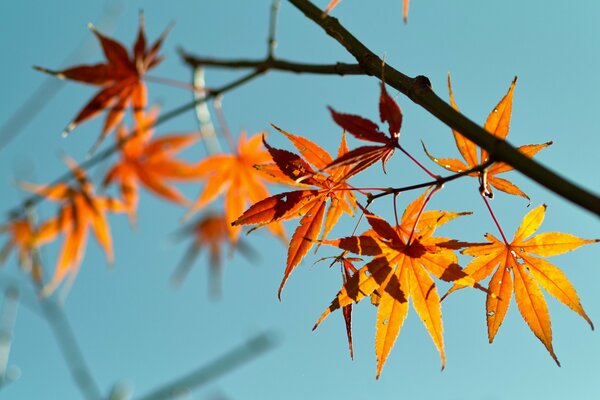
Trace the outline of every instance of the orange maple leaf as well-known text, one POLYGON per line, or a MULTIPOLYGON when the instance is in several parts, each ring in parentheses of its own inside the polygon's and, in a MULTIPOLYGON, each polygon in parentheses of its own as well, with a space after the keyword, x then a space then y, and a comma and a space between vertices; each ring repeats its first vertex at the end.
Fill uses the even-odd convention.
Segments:
POLYGON ((207 248, 209 253, 209 262, 211 274, 211 292, 213 296, 218 296, 220 292, 222 269, 222 254, 221 247, 229 243, 231 253, 234 249, 240 251, 242 255, 251 256, 255 252, 241 240, 234 243, 231 242, 229 234, 229 224, 226 218, 223 214, 208 214, 203 216, 195 222, 190 224, 179 231, 177 236, 182 238, 191 236, 193 241, 178 266, 170 281, 175 285, 180 285, 187 275, 193 264, 203 248, 207 248))
POLYGON ((179 191, 168 184, 167 180, 196 180, 192 165, 172 158, 180 151, 192 144, 200 138, 200 134, 180 134, 166 135, 152 140, 153 130, 149 128, 142 128, 153 126, 158 114, 158 108, 153 108, 147 115, 143 114, 140 122, 142 125, 130 132, 122 125, 117 131, 117 141, 121 143, 120 150, 122 158, 109 171, 103 181, 103 186, 118 181, 123 200, 132 221, 134 221, 137 207, 139 194, 138 182, 151 192, 165 199, 189 207, 189 202, 179 191))
MULTIPOLYGON (((485 149, 481 149, 479 160, 477 154, 477 146, 458 132, 453 130, 453 135, 458 149, 465 162, 457 159, 433 157, 424 146, 424 150, 430 159, 442 167, 453 172, 462 172, 486 163, 490 160, 490 155, 485 149)), ((491 198, 493 194, 490 185, 497 189, 506 193, 520 196, 529 199, 529 197, 516 186, 507 180, 498 177, 499 174, 513 170, 512 166, 502 162, 496 162, 482 172, 473 172, 468 175, 479 178, 481 193, 491 198)), ((508 134, 512 110, 513 96, 517 78, 515 77, 507 93, 490 113, 483 127, 493 135, 504 140, 508 134)), ((528 157, 532 157, 540 150, 552 144, 551 140, 545 143, 520 146, 518 150, 528 157)), ((451 106, 458 111, 454 98, 450 78, 448 74, 448 84, 451 106)))
POLYGON ((143 78, 146 72, 154 67, 162 61, 162 57, 158 55, 159 49, 168 32, 168 29, 148 48, 144 31, 143 16, 140 16, 140 23, 137 37, 130 55, 124 46, 118 42, 101 34, 90 23, 89 27, 100 42, 107 62, 93 65, 81 65, 58 71, 54 71, 39 67, 33 67, 43 72, 49 73, 63 79, 69 79, 101 87, 100 91, 90 100, 64 130, 63 135, 67 135, 79 124, 95 116, 103 110, 109 110, 99 141, 103 139, 123 118, 128 105, 133 104, 134 116, 139 117, 147 104, 147 94, 143 78))
MULTIPOLYGON (((233 222, 234 226, 256 224, 269 226, 280 221, 301 217, 300 222, 291 239, 288 250, 286 267, 283 279, 278 291, 278 297, 281 298, 281 292, 290 274, 312 247, 320 232, 325 218, 325 225, 321 238, 325 239, 332 228, 336 224, 343 213, 352 215, 357 203, 351 188, 346 182, 349 166, 326 168, 334 160, 325 150, 310 140, 287 132, 273 125, 279 131, 289 139, 305 159, 289 151, 274 148, 264 142, 273 160, 279 169, 289 180, 297 185, 304 185, 306 189, 281 193, 267 198, 254 204, 233 222), (327 175, 314 170, 310 164, 319 170, 328 169, 327 175), (319 189, 308 189, 311 185, 319 189), (330 201, 327 209, 327 200, 330 201)), ((348 152, 344 134, 338 153, 339 158, 348 152)))
MULTIPOLYGON (((249 204, 258 202, 270 196, 265 184, 278 180, 254 167, 272 161, 268 152, 261 148, 261 137, 260 133, 247 139, 245 132, 239 136, 238 148, 236 154, 217 154, 206 158, 196 165, 193 173, 196 178, 207 181, 204 189, 186 214, 186 218, 194 212, 204 207, 215 200, 220 194, 224 193, 225 217, 227 221, 232 222, 241 215, 244 209, 249 204)), ((228 224, 227 230, 231 241, 235 244, 242 228, 228 224)), ((282 224, 274 224, 269 226, 272 233, 281 238, 286 238, 282 224)))
MULTIPOLYGON (((471 246, 462 253, 476 257, 464 270, 478 282, 493 274, 489 284, 486 305, 486 310, 489 342, 492 343, 503 321, 509 306, 513 290, 520 313, 532 331, 544 345, 556 363, 560 365, 552 346, 552 335, 549 311, 540 286, 551 295, 577 313, 587 321, 593 329, 592 322, 585 312, 574 288, 562 271, 544 259, 535 256, 546 257, 561 254, 575 249, 583 245, 600 241, 583 239, 570 234, 555 232, 538 234, 530 237, 540 226, 545 216, 546 206, 542 205, 530 211, 524 218, 510 243, 501 241, 488 232, 485 236, 489 243, 471 246)), ((462 287, 457 282, 448 293, 462 287)))
POLYGON ((105 213, 110 212, 117 213, 126 211, 126 207, 115 198, 95 196, 93 185, 88 180, 84 170, 79 167, 73 160, 67 159, 68 165, 76 179, 78 186, 70 186, 65 183, 59 183, 52 185, 39 185, 28 183, 21 183, 22 187, 50 200, 62 203, 57 216, 43 223, 39 229, 43 233, 45 240, 50 240, 60 233, 64 233, 65 237, 60 255, 52 279, 42 290, 43 295, 50 295, 68 275, 70 283, 74 281, 83 257, 87 241, 88 227, 92 230, 97 240, 104 250, 109 263, 113 262, 112 242, 108 223, 105 213))
POLYGON ((375 346, 377 361, 376 377, 378 378, 403 324, 408 312, 409 301, 412 297, 414 308, 430 334, 440 354, 443 369, 446 361, 443 342, 443 329, 440 300, 431 274, 443 280, 481 288, 471 277, 460 268, 454 250, 457 246, 452 240, 432 236, 438 226, 467 213, 455 213, 444 211, 423 211, 427 193, 424 193, 405 210, 398 226, 394 227, 382 218, 364 210, 371 229, 358 236, 347 237, 335 240, 327 240, 322 242, 364 256, 374 256, 373 260, 369 262, 349 278, 326 311, 319 318, 313 329, 317 327, 331 312, 359 301, 368 296, 375 295, 378 310, 376 326, 376 341, 375 346))
POLYGON ((32 225, 31 218, 23 217, 19 217, 11 220, 5 224, 0 226, 0 233, 5 233, 9 236, 7 241, 0 251, 0 264, 4 263, 14 248, 17 255, 18 263, 22 270, 31 273, 32 277, 36 283, 41 283, 42 277, 42 270, 41 266, 37 261, 35 253, 40 245, 52 240, 52 233, 47 229, 40 230, 39 228, 32 225))

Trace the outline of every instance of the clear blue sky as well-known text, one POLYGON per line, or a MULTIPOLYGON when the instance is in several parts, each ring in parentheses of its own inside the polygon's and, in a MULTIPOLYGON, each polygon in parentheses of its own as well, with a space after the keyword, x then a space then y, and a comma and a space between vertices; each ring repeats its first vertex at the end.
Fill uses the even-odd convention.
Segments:
MULTIPOLYGON (((308 257, 289 279, 281 304, 275 296, 284 270, 286 248, 263 232, 254 232, 247 241, 256 248, 269 250, 252 263, 235 256, 225 267, 222 299, 213 302, 208 295, 208 259, 203 255, 181 288, 174 290, 167 281, 187 246, 168 243, 167 234, 175 230, 184 210, 144 194, 140 205, 138 230, 132 230, 123 216, 111 218, 116 261, 110 270, 97 243, 90 243, 77 280, 64 306, 92 372, 105 394, 117 382, 126 382, 138 397, 210 361, 262 331, 275 330, 282 343, 267 354, 195 391, 189 398, 266 399, 388 399, 407 398, 475 400, 593 398, 599 394, 600 337, 577 315, 547 295, 553 326, 555 350, 563 366, 559 369, 520 317, 514 301, 493 346, 487 343, 483 294, 473 291, 458 292, 443 303, 447 368, 440 373, 438 352, 412 309, 379 380, 375 381, 374 329, 376 309, 365 302, 354 308, 355 360, 349 359, 341 314, 333 315, 312 333, 312 325, 340 288, 339 271, 311 263, 320 256, 335 254, 329 249, 308 257)), ((555 145, 539 154, 538 160, 599 193, 598 154, 600 147, 598 104, 600 60, 600 3, 591 0, 572 4, 562 1, 412 1, 408 25, 402 25, 401 0, 344 0, 333 12, 347 28, 391 65, 409 75, 427 74, 437 92, 446 97, 446 73, 452 72, 456 100, 464 113, 480 123, 506 91, 514 75, 518 76, 509 141, 519 145, 553 140, 555 145)), ((158 2, 123 0, 111 27, 100 22, 104 1, 0 2, 0 52, 2 56, 1 124, 47 79, 30 66, 55 68, 102 59, 86 23, 91 21, 130 47, 136 33, 138 10, 145 9, 148 38, 154 39, 170 22, 177 22, 162 51, 168 58, 152 75, 188 81, 191 74, 177 57, 176 46, 205 56, 258 58, 264 56, 270 1, 194 1, 158 2), (82 41, 87 41, 87 53, 66 65, 64 61, 82 41)), ((274 72, 225 96, 224 111, 233 132, 270 130, 269 122, 313 139, 333 152, 339 139, 339 128, 331 121, 326 106, 376 119, 379 88, 375 78, 299 76, 274 72)), ((81 161, 100 130, 99 119, 78 128, 67 140, 60 138, 61 130, 96 89, 69 83, 0 154, 0 212, 15 206, 24 196, 13 184, 15 176, 46 183, 66 171, 59 155, 66 152, 81 161)), ((0 391, 0 399, 80 398, 46 321, 22 304, 18 312, 9 364, 22 372, 19 379, 0 391)), ((277 55, 298 61, 322 63, 353 61, 342 48, 284 0, 280 12, 277 55)), ((564 231, 588 238, 600 237, 599 220, 517 174, 510 176, 532 199, 532 205, 549 204, 543 231, 564 231)), ((449 129, 393 90, 405 115, 401 142, 422 160, 421 139, 435 154, 457 155, 449 129)), ((600 322, 600 247, 595 245, 553 259, 574 284, 591 319, 600 322)), ((442 233, 479 241, 485 232, 496 232, 469 181, 450 187, 432 203, 432 208, 475 212, 475 216, 450 224, 442 233)), ((512 233, 528 208, 524 200, 498 194, 493 204, 506 231, 512 233)), ((398 154, 389 166, 384 186, 417 183, 425 177, 398 154)), ((149 99, 169 110, 190 100, 189 92, 149 83, 149 99)), ((191 112, 160 126, 158 134, 196 129, 191 112)), ((15 280, 28 289, 13 256, 0 273, 2 284, 15 280)), ((236 73, 210 70, 207 74, 208 86, 218 86, 235 78, 236 73)), ((46 266, 53 266, 60 248, 56 243, 43 249, 46 266)), ((185 154, 192 159, 204 154, 200 145, 185 154)), ((43 204, 41 216, 50 217, 56 206, 43 204)), ((184 186, 187 196, 197 196, 199 185, 184 186)), ((365 181, 381 179, 379 168, 374 167, 365 181)), ((332 237, 348 234, 349 223, 334 231, 332 237)), ((98 180, 108 165, 102 165, 90 173, 98 180)), ((23 301, 35 301, 32 291, 23 290, 23 301)), ((289 146, 272 132, 273 144, 289 146)), ((291 233, 296 221, 286 226, 291 233)))

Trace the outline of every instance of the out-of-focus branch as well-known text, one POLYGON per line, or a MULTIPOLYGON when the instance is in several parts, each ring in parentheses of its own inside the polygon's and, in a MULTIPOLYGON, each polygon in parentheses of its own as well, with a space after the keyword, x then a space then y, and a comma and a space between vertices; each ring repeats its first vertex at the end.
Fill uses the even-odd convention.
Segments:
MULTIPOLYGON (((0 127, 0 151, 26 127, 60 90, 64 86, 65 82, 48 76, 44 80, 38 87, 0 127)), ((116 24, 116 20, 121 14, 124 8, 121 0, 107 0, 104 5, 102 13, 96 25, 102 27, 102 31, 107 33, 113 30, 116 24)), ((90 57, 90 42, 93 38, 89 36, 67 57, 63 63, 64 65, 72 64, 71 60, 79 60, 90 57)))
POLYGON ((206 95, 204 88, 206 87, 203 67, 199 66, 193 69, 193 75, 192 79, 194 88, 196 89, 193 93, 194 99, 197 103, 195 110, 195 114, 202 137, 202 141, 208 154, 213 154, 221 151, 220 145, 217 139, 215 129, 211 117, 207 102, 205 101, 201 101, 206 95))
MULTIPOLYGON (((83 398, 88 399, 98 400, 103 398, 99 388, 94 379, 88 367, 82 352, 77 343, 76 337, 64 312, 60 306, 51 298, 38 299, 31 296, 27 296, 28 289, 16 280, 12 280, 6 274, 2 273, 0 277, 0 287, 6 290, 18 290, 21 294, 20 301, 27 309, 46 320, 57 342, 60 351, 66 363, 83 398)), ((35 261, 39 263, 39 256, 35 255, 38 259, 35 261)), ((39 288, 36 283, 37 291, 39 288)))
POLYGON ((280 0, 272 0, 271 12, 270 13, 269 33, 267 41, 267 58, 273 58, 275 50, 277 46, 276 33, 277 23, 277 19, 280 6, 280 0))
MULTIPOLYGON (((58 346, 69 369, 77 387, 85 399, 92 400, 99 400, 103 397, 98 385, 92 375, 79 346, 74 332, 61 306, 55 302, 51 297, 39 298, 39 304, 43 315, 48 323, 57 342, 58 346)), ((34 249, 31 254, 35 264, 42 266, 42 262, 39 252, 34 249)), ((33 283, 39 293, 42 283, 34 280, 33 283)))
POLYGON ((4 301, 0 313, 0 388, 12 380, 8 374, 9 369, 8 365, 12 341, 12 334, 15 324, 19 301, 19 292, 15 287, 9 286, 5 291, 4 301))
POLYGON ((254 359, 258 356, 275 347, 278 343, 277 337, 272 333, 268 332, 259 334, 210 363, 164 386, 145 396, 140 397, 138 400, 156 400, 171 399, 177 397, 186 391, 194 389, 254 359))

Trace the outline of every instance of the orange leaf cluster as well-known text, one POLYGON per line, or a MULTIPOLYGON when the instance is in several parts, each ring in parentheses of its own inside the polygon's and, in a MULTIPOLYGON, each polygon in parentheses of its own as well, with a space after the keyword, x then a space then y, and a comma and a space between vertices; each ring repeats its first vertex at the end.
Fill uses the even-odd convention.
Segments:
POLYGON ((333 311, 374 295, 377 303, 376 342, 377 369, 376 376, 379 376, 399 333, 408 312, 409 299, 412 299, 414 308, 431 336, 440 354, 443 369, 446 361, 443 342, 443 329, 439 296, 431 275, 443 280, 470 286, 477 286, 474 280, 460 268, 454 250, 457 246, 451 239, 432 236, 437 227, 465 213, 454 213, 443 211, 424 211, 426 192, 407 207, 402 217, 400 224, 394 227, 382 218, 366 211, 366 216, 371 229, 358 236, 353 236, 335 240, 328 240, 323 242, 363 256, 374 256, 373 260, 367 263, 345 282, 337 296, 316 323, 315 328, 333 311))
MULTIPOLYGON (((352 327, 352 306, 368 296, 377 308, 375 347, 378 379, 407 317, 410 301, 433 341, 445 367, 442 312, 435 279, 453 283, 449 293, 467 286, 486 292, 488 339, 492 343, 506 315, 513 292, 521 315, 558 364, 552 345, 550 318, 542 288, 593 325, 580 303, 578 294, 563 272, 544 259, 597 241, 557 232, 533 235, 543 222, 546 206, 537 207, 526 215, 510 243, 506 238, 485 196, 487 206, 502 235, 502 241, 487 233, 487 243, 467 243, 434 235, 438 227, 469 212, 452 212, 426 209, 431 197, 450 181, 462 177, 466 170, 479 181, 481 194, 491 198, 493 189, 528 198, 517 186, 497 175, 514 169, 491 155, 454 130, 452 134, 463 160, 434 157, 424 150, 432 161, 455 174, 443 178, 429 172, 398 143, 404 115, 382 82, 378 104, 380 121, 387 126, 387 133, 370 119, 329 109, 334 122, 344 130, 336 158, 307 138, 274 127, 290 141, 298 153, 272 147, 263 136, 240 134, 237 147, 229 153, 213 154, 193 164, 175 157, 202 137, 198 134, 170 134, 154 139, 152 128, 157 120, 157 109, 148 110, 144 75, 162 60, 158 53, 166 32, 148 47, 141 18, 136 40, 130 53, 121 44, 91 28, 101 44, 107 62, 98 64, 76 66, 60 71, 39 70, 61 77, 101 87, 65 129, 66 133, 104 110, 108 111, 99 142, 118 125, 116 137, 120 159, 111 166, 102 184, 118 184, 122 200, 98 195, 83 169, 70 159, 66 160, 76 184, 61 182, 49 185, 21 184, 26 189, 61 205, 56 216, 34 227, 28 218, 15 218, 0 228, 9 238, 0 255, 2 262, 14 248, 22 268, 31 270, 33 278, 41 284, 41 267, 35 263, 37 248, 61 235, 65 236, 52 279, 42 288, 42 294, 51 294, 67 277, 72 282, 81 266, 90 229, 111 263, 114 257, 107 214, 126 212, 135 222, 140 185, 164 199, 189 207, 185 218, 215 202, 223 194, 223 212, 207 214, 180 230, 180 235, 193 240, 172 279, 177 285, 184 279, 202 249, 208 249, 214 293, 218 290, 224 245, 248 255, 249 249, 239 237, 242 225, 267 226, 274 235, 286 240, 282 222, 299 217, 299 222, 289 242, 284 273, 278 292, 279 299, 289 277, 316 243, 339 247, 343 252, 333 259, 341 265, 342 287, 313 329, 333 312, 342 309, 350 353, 353 358, 352 327), (348 180, 381 160, 383 171, 396 149, 404 152, 435 180, 431 182, 396 188, 355 188, 348 180), (394 225, 360 205, 355 194, 366 195, 367 206, 380 197, 429 186, 424 193, 406 207, 399 221, 394 197, 394 225), (359 206, 370 227, 365 232, 333 240, 327 238, 344 213, 352 217, 359 206), (192 204, 173 185, 174 181, 203 181, 203 190, 192 204), (133 106, 133 128, 129 130, 120 124, 128 107, 133 106), (270 196, 268 184, 286 184, 294 189, 270 196), (464 269, 459 266, 457 252, 462 249, 463 254, 475 257, 464 269), (349 151, 345 133, 366 144, 349 151), (348 257, 348 253, 373 258, 358 269, 354 266, 361 258, 348 257), (478 283, 491 276, 487 289, 478 283)), ((505 95, 489 115, 483 127, 498 139, 505 140, 509 131, 516 77, 505 95)), ((552 142, 518 147, 529 158, 552 142)), ((449 78, 450 104, 458 111, 449 78)), ((408 0, 403 0, 405 21, 408 13, 408 0)), ((339 0, 330 1, 326 13, 336 6, 339 0)))

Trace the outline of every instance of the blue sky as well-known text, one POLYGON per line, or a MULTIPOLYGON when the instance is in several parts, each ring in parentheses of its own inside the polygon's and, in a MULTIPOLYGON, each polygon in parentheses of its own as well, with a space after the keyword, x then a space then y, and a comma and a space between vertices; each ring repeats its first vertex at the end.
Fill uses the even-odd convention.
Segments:
MULTIPOLYGON (((324 247, 317 256, 310 254, 289 279, 280 303, 276 294, 284 270, 286 249, 264 231, 254 232, 247 241, 256 248, 269 250, 252 262, 236 256, 225 265, 221 300, 215 301, 209 297, 207 256, 202 256, 180 289, 170 287, 169 278, 187 245, 173 245, 166 237, 176 229, 184 210, 144 194, 140 205, 138 230, 132 230, 124 216, 111 217, 116 263, 109 269, 99 246, 91 241, 78 277, 64 307, 93 374, 104 394, 118 381, 128 384, 136 398, 210 361, 263 331, 275 332, 281 343, 272 351, 195 391, 189 398, 276 399, 446 398, 471 400, 593 398, 600 390, 597 379, 600 339, 580 317, 547 295, 553 325, 554 347, 563 367, 558 368, 521 319, 514 301, 493 346, 487 343, 483 294, 475 291, 460 291, 443 303, 447 368, 440 373, 438 353, 412 309, 379 380, 375 380, 374 329, 376 309, 366 302, 355 307, 354 323, 355 360, 349 360, 342 315, 333 315, 313 333, 310 328, 340 288, 339 271, 312 262, 334 252, 324 247)), ((571 6, 562 1, 534 2, 412 1, 408 25, 402 25, 401 0, 343 1, 333 13, 353 33, 391 65, 409 75, 427 75, 440 96, 446 97, 446 75, 451 71, 456 100, 465 114, 481 124, 518 74, 509 141, 515 145, 555 141, 537 159, 592 191, 600 192, 597 153, 600 148, 598 105, 600 58, 600 3, 588 0, 571 6)), ((101 60, 101 54, 86 25, 89 21, 130 47, 135 36, 139 9, 144 9, 148 37, 153 39, 174 20, 175 26, 162 49, 167 58, 151 75, 187 81, 191 74, 175 54, 178 46, 205 56, 259 58, 265 54, 270 1, 195 1, 159 2, 123 0, 110 23, 99 21, 105 2, 103 1, 1 2, 0 6, 0 51, 3 55, 0 123, 8 119, 47 77, 32 69, 33 64, 53 68, 101 60), (84 41, 86 52, 65 65, 65 60, 84 41)), ((270 132, 273 145, 291 147, 269 127, 269 122, 309 138, 334 152, 341 132, 330 118, 326 105, 377 120, 378 83, 374 78, 295 75, 273 72, 224 96, 224 112, 232 131, 270 132)), ((81 126, 66 140, 59 133, 96 89, 69 83, 0 153, 0 210, 8 211, 24 197, 14 184, 15 176, 46 183, 66 171, 59 154, 66 153, 81 161, 99 132, 100 118, 81 126)), ((17 316, 9 365, 20 368, 20 378, 0 391, 7 399, 80 398, 46 321, 22 303, 17 316)), ((299 61, 325 63, 354 61, 343 49, 284 0, 279 21, 277 56, 299 61)), ((588 238, 600 237, 598 219, 517 174, 509 177, 531 196, 533 207, 545 202, 549 207, 542 231, 564 231, 588 238)), ((449 129, 396 91, 390 91, 404 112, 402 144, 423 161, 421 139, 434 154, 457 156, 449 129)), ((441 233, 474 241, 495 230, 470 180, 450 186, 432 202, 432 208, 476 213, 445 227, 441 233)), ((590 317, 597 322, 600 315, 599 269, 600 248, 597 244, 552 259, 574 284, 590 317)), ((356 181, 398 186, 420 182, 426 177, 397 154, 383 177, 378 166, 356 181)), ((528 210, 526 201, 498 193, 492 204, 509 236, 528 210)), ((168 110, 191 100, 186 90, 149 83, 149 99, 168 110)), ((2 283, 19 282, 24 302, 36 300, 12 257, 0 272, 2 283)), ((194 116, 189 112, 160 126, 158 134, 195 130, 194 116)), ((207 84, 215 88, 234 79, 239 73, 208 70, 207 84)), ((60 249, 57 242, 43 249, 43 259, 50 269, 60 249)), ((350 221, 333 230, 332 237, 347 235, 352 226, 350 221)), ((191 198, 198 195, 200 185, 185 185, 182 190, 191 198)), ((42 217, 52 216, 56 206, 44 203, 39 211, 42 217)), ((192 160, 204 155, 201 145, 184 153, 192 160)), ((98 181, 107 164, 89 172, 98 181)), ((297 221, 286 225, 291 233, 297 221)))

